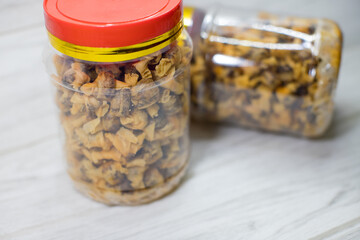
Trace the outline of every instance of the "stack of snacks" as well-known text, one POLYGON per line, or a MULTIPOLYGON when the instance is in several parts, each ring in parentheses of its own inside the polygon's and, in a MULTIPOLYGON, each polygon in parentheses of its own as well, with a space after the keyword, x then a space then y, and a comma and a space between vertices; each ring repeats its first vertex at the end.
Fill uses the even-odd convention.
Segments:
POLYGON ((188 157, 189 140, 188 133, 189 99, 188 72, 181 70, 188 58, 176 44, 163 54, 159 53, 149 56, 138 62, 123 64, 100 64, 78 61, 69 57, 54 55, 54 61, 57 71, 56 81, 57 91, 56 99, 61 115, 61 121, 66 133, 66 150, 70 175, 80 190, 90 195, 97 200, 111 204, 123 203, 128 204, 145 203, 164 194, 177 185, 184 174, 188 157))
POLYGON ((328 127, 331 121, 334 108, 333 97, 337 82, 341 52, 341 33, 337 25, 328 20, 305 19, 299 18, 281 18, 266 14, 260 14, 255 20, 243 21, 228 21, 232 16, 219 13, 206 17, 203 26, 202 38, 199 43, 194 55, 191 68, 193 113, 195 118, 237 124, 248 127, 277 132, 284 132, 307 137, 314 137, 321 136, 328 127))

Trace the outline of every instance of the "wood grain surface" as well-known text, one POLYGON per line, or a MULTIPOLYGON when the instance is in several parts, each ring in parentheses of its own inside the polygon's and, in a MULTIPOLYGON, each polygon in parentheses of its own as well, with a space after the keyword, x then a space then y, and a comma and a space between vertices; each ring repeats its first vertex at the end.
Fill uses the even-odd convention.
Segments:
MULTIPOLYGON (((296 240, 310 239, 347 240, 360 239, 360 39, 360 0, 337 1, 333 0, 272 1, 260 0, 247 1, 233 0, 223 0, 225 4, 249 8, 262 9, 304 16, 325 17, 336 20, 342 28, 345 36, 342 65, 336 97, 336 115, 330 130, 324 138, 317 140, 309 140, 230 127, 196 123, 192 124, 192 150, 190 170, 182 184, 173 194, 151 204, 135 207, 108 207, 87 199, 74 190, 65 172, 61 146, 58 134, 58 125, 49 81, 42 63, 42 51, 47 42, 43 20, 41 0, 0 0, 0 110, 0 194, 0 239, 12 240, 75 239, 193 239, 296 240)), ((208 6, 214 1, 201 0, 185 1, 185 5, 208 6)))

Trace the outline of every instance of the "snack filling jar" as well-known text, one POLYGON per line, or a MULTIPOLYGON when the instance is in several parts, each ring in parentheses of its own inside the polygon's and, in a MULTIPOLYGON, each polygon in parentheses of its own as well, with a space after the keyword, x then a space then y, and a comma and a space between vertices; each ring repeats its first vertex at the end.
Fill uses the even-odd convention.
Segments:
POLYGON ((225 122, 268 131, 282 132, 307 137, 320 137, 330 125, 334 109, 334 94, 336 87, 341 55, 342 37, 339 27, 332 21, 324 19, 311 19, 280 16, 218 6, 207 12, 192 8, 185 8, 185 23, 194 43, 194 54, 191 64, 191 89, 192 113, 195 119, 225 122))
POLYGON ((192 53, 192 42, 183 26, 181 0, 158 0, 154 1, 140 0, 125 1, 93 0, 44 0, 45 21, 50 44, 45 54, 45 62, 56 90, 56 101, 60 114, 61 125, 64 130, 65 150, 68 172, 77 190, 97 201, 111 205, 123 204, 134 205, 151 202, 169 193, 179 184, 187 169, 189 153, 190 62, 192 53))

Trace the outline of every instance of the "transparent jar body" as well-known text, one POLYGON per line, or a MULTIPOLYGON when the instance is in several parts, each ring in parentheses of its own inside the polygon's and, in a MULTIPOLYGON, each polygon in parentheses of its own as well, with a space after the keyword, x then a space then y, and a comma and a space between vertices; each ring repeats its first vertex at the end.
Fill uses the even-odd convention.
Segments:
POLYGON ((196 43, 191 67, 192 101, 192 111, 194 118, 219 122, 225 122, 263 130, 288 133, 308 137, 320 137, 330 125, 334 109, 333 99, 339 70, 342 42, 341 30, 333 21, 322 19, 306 19, 302 18, 277 16, 268 14, 222 8, 220 7, 206 15, 203 20, 200 40, 196 43))
POLYGON ((79 191, 97 201, 111 205, 123 204, 132 205, 147 203, 162 197, 174 189, 180 182, 185 173, 188 164, 189 152, 190 63, 192 51, 192 42, 184 30, 179 38, 168 46, 159 51, 138 59, 124 62, 106 63, 83 61, 61 54, 50 47, 45 61, 53 83, 56 88, 56 103, 59 109, 61 124, 65 134, 65 148, 68 172, 76 187, 79 191))

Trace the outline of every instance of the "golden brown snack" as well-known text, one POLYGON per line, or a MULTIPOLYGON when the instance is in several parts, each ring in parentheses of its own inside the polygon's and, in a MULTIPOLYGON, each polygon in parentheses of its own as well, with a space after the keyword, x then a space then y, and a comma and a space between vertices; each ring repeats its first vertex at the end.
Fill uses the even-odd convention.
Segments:
POLYGON ((61 121, 65 131, 66 141, 65 145, 68 165, 68 171, 76 186, 80 191, 96 200, 110 205, 119 204, 135 205, 152 201, 166 194, 178 185, 187 167, 189 145, 188 132, 189 110, 189 102, 184 100, 189 94, 189 68, 183 67, 190 58, 191 52, 186 50, 187 46, 180 47, 175 42, 163 53, 158 52, 137 61, 119 64, 113 63, 106 64, 80 61, 64 56, 54 55, 54 63, 57 70, 55 85, 57 89, 56 101, 60 111, 61 121))
POLYGON ((193 57, 191 70, 192 88, 191 97, 194 117, 198 119, 232 123, 248 127, 271 131, 289 133, 309 137, 317 137, 323 134, 331 122, 333 111, 333 96, 336 86, 341 54, 342 39, 340 30, 336 24, 328 20, 293 18, 282 18, 266 14, 260 14, 258 21, 251 24, 242 23, 237 26, 215 26, 208 32, 207 37, 202 39, 193 57))

